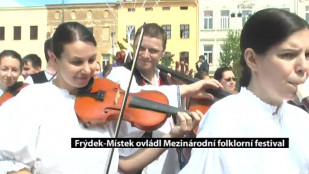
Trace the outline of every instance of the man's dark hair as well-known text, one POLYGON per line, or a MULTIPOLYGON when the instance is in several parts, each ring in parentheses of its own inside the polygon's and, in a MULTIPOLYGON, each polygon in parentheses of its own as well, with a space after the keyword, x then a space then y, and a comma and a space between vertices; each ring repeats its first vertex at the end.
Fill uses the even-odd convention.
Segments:
POLYGON ((232 68, 230 67, 219 67, 221 68, 217 68, 214 74, 214 79, 219 80, 217 81, 221 81, 223 77, 223 73, 226 71, 232 71, 232 68))
POLYGON ((42 62, 40 57, 38 55, 34 54, 29 54, 25 56, 22 61, 23 61, 23 65, 26 64, 28 64, 28 62, 31 62, 33 67, 33 68, 38 69, 36 68, 41 68, 41 66, 42 62))
MULTIPOLYGON (((167 36, 165 31, 164 31, 162 27, 155 23, 149 23, 144 25, 144 36, 150 37, 152 38, 156 38, 162 40, 163 52, 166 48, 167 36)), ((141 30, 143 26, 141 26, 137 31, 135 36, 134 43, 137 43, 138 41, 138 39, 141 33, 141 30)))
POLYGON ((49 60, 49 58, 48 51, 52 51, 52 39, 50 38, 51 39, 47 39, 44 44, 44 51, 46 62, 50 61, 49 60))

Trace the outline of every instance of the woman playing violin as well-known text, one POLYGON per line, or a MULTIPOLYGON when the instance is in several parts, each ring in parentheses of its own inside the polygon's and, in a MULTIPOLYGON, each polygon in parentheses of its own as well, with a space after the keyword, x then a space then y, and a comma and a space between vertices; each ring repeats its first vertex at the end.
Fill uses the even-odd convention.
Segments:
MULTIPOLYGON (((180 173, 188 173, 193 170, 197 173, 236 174, 245 174, 250 173, 263 174, 286 173, 308 173, 309 169, 309 117, 308 113, 297 107, 290 105, 285 100, 296 99, 297 85, 303 83, 308 76, 309 58, 309 30, 307 22, 295 14, 281 9, 264 9, 253 14, 245 24, 241 34, 240 42, 240 46, 242 53, 241 64, 243 68, 242 77, 240 81, 241 89, 239 93, 224 98, 212 105, 200 123, 197 137, 210 137, 257 138, 265 137, 272 138, 289 138, 289 148, 267 148, 268 146, 254 146, 259 148, 213 148, 193 149, 189 163, 180 173)), ((252 146, 256 145, 255 141, 252 146)), ((229 147, 237 147, 233 145, 229 147)))
POLYGON ((0 53, 0 97, 3 93, 3 92, 7 90, 8 88, 16 83, 21 73, 21 65, 22 60, 20 54, 19 54, 13 50, 5 50, 0 53))
MULTIPOLYGON (((26 171, 33 173, 78 173, 82 174, 87 173, 104 173, 107 167, 106 163, 108 159, 110 149, 100 148, 71 149, 71 137, 112 137, 113 129, 108 125, 86 127, 81 123, 76 115, 74 108, 75 97, 79 90, 87 85, 95 72, 97 52, 96 47, 96 42, 91 32, 84 26, 76 22, 69 22, 59 25, 54 34, 52 39, 53 51, 56 57, 57 72, 57 76, 51 83, 35 84, 23 89, 17 96, 7 102, 0 109, 0 173, 26 171)), ((129 157, 123 158, 120 161, 117 149, 112 157, 112 162, 110 168, 110 173, 117 173, 118 167, 128 171, 138 170, 154 160, 167 149, 142 149, 138 154, 129 157)), ((183 113, 179 113, 178 117, 181 121, 168 133, 163 136, 167 137, 180 137, 184 134, 190 131, 197 125, 202 114, 199 112, 191 112, 190 115, 183 113)), ((175 95, 179 87, 179 95, 209 96, 205 91, 204 87, 223 88, 219 84, 212 82, 202 81, 189 85, 165 87, 175 95)))

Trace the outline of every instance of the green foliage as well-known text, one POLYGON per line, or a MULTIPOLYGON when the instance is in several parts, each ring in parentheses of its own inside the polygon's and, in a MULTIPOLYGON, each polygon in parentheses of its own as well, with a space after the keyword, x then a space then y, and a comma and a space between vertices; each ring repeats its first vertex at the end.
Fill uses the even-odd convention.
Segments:
POLYGON ((117 42, 118 46, 121 51, 126 50, 126 48, 123 44, 118 41, 117 42))
POLYGON ((169 55, 165 54, 164 54, 160 60, 161 63, 159 63, 168 67, 173 63, 175 62, 173 60, 174 54, 169 55))
POLYGON ((240 78, 241 74, 241 67, 239 63, 241 57, 240 40, 240 31, 236 30, 229 30, 227 36, 227 38, 221 48, 222 50, 221 54, 220 52, 219 66, 221 67, 228 66, 232 67, 236 78, 237 78, 237 83, 240 78))

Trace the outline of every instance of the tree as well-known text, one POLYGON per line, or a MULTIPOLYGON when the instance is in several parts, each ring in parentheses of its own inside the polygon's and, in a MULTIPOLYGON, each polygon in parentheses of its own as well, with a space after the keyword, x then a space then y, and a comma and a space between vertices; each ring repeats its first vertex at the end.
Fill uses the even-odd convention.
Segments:
POLYGON ((221 48, 222 50, 221 54, 220 52, 219 66, 222 67, 227 66, 232 67, 236 78, 237 78, 237 83, 240 78, 241 74, 241 67, 239 62, 241 57, 240 42, 240 31, 236 30, 229 30, 227 34, 227 38, 221 48))

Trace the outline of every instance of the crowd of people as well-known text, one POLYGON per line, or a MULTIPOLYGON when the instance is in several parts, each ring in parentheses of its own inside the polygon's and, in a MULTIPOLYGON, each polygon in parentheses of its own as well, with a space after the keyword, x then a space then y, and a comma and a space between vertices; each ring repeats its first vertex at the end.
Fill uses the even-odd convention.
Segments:
MULTIPOLYGON (((298 16, 285 10, 277 9, 264 9, 253 14, 244 25, 240 39, 242 76, 239 82, 239 90, 236 90, 236 79, 231 67, 221 67, 216 70, 213 78, 209 76, 209 65, 203 54, 196 64, 195 82, 190 84, 176 83, 170 80, 170 75, 160 71, 157 66, 166 49, 167 39, 165 31, 156 23, 145 24, 137 30, 133 45, 136 61, 130 58, 125 60, 125 52, 121 51, 116 54, 115 65, 102 66, 97 60, 97 44, 91 32, 83 25, 77 22, 67 22, 59 25, 51 39, 46 40, 44 50, 47 68, 41 72, 41 60, 36 54, 29 54, 23 58, 15 50, 3 50, 0 54, 0 96, 15 89, 19 76, 23 76, 26 85, 14 92, 13 96, 0 106, 0 173, 52 173, 106 173, 107 169, 111 173, 175 174, 180 173, 240 174, 253 173, 263 174, 272 173, 309 173, 309 139, 307 135, 309 131, 309 118, 308 112, 287 102, 296 100, 297 85, 305 83, 309 70, 309 24, 298 16), (249 137, 289 138, 289 148, 195 148, 191 149, 183 148, 120 148, 111 153, 111 148, 88 148, 78 149, 71 147, 71 138, 77 137, 98 138, 114 138, 118 120, 100 121, 104 124, 90 125, 84 124, 76 113, 75 100, 82 92, 90 90, 97 79, 105 78, 119 84, 124 91, 129 85, 132 66, 133 66, 130 93, 137 93, 141 91, 157 91, 165 95, 171 107, 187 109, 183 104, 183 98, 197 98, 213 102, 211 106, 204 114, 200 110, 181 111, 167 118, 158 129, 144 131, 138 128, 128 121, 122 121, 117 138, 124 138, 245 138, 249 137), (212 91, 228 91, 231 95, 218 99, 212 91), (193 133, 198 125, 198 132, 193 133)), ((187 71, 182 74, 187 77, 193 71, 187 71)), ((182 62, 180 66, 189 66, 182 62)))

